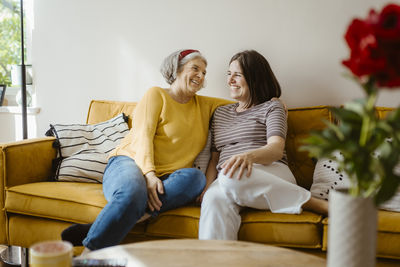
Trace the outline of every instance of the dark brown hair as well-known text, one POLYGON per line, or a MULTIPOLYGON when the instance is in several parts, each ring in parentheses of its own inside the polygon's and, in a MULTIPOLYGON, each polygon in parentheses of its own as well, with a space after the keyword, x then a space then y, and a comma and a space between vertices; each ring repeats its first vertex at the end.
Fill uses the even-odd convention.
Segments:
POLYGON ((236 60, 239 64, 242 70, 243 75, 248 85, 250 93, 250 99, 247 104, 247 108, 248 107, 259 104, 269 100, 274 97, 280 98, 281 94, 281 88, 267 60, 261 54, 254 50, 245 50, 234 55, 231 59, 229 64, 236 60))

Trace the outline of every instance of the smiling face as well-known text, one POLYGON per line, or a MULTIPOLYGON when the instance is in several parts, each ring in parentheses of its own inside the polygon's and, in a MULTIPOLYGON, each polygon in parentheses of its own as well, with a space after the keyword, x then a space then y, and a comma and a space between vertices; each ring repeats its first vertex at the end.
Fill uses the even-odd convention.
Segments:
POLYGON ((187 93, 194 94, 200 90, 203 86, 206 73, 206 63, 200 58, 194 58, 186 63, 178 73, 176 81, 177 81, 182 89, 186 89, 187 93))
POLYGON ((250 99, 250 91, 247 83, 242 72, 241 66, 237 60, 235 60, 230 63, 229 69, 227 73, 227 84, 229 85, 230 89, 230 96, 234 99, 244 104, 247 103, 250 99))

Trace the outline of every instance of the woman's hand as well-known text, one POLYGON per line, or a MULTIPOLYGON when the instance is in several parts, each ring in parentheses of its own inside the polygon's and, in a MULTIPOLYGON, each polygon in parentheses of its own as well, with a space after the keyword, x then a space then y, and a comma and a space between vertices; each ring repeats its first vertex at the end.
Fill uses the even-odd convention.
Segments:
POLYGON ((252 171, 252 167, 254 162, 253 158, 250 153, 244 153, 236 155, 233 156, 222 164, 221 166, 223 170, 223 174, 229 176, 227 177, 232 178, 236 170, 239 169, 238 176, 237 174, 237 179, 240 180, 245 170, 247 170, 247 171, 246 177, 250 177, 252 171))
POLYGON ((201 204, 205 193, 207 189, 208 188, 204 188, 204 189, 200 195, 196 198, 196 202, 197 204, 201 204))
POLYGON ((207 168, 206 173, 206 183, 205 188, 204 188, 202 193, 197 197, 196 202, 200 205, 202 201, 205 193, 213 182, 214 182, 217 177, 218 173, 216 167, 219 160, 219 157, 220 153, 212 150, 211 155, 207 168))
POLYGON ((162 203, 159 198, 157 194, 164 194, 164 189, 162 181, 156 176, 154 172, 150 172, 145 175, 147 187, 148 197, 148 206, 151 211, 155 210, 159 211, 162 205, 162 203))
POLYGON ((204 195, 208 189, 210 185, 209 183, 208 185, 206 185, 202 192, 196 199, 196 203, 201 204, 203 199, 204 195))

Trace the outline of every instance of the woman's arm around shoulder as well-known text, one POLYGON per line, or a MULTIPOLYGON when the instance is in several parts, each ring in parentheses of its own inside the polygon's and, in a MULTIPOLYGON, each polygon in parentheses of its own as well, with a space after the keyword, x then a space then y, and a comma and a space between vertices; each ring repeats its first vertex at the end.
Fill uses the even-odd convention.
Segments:
POLYGON ((210 117, 218 107, 235 103, 234 101, 221 98, 205 96, 198 96, 200 100, 201 102, 202 100, 202 108, 206 108, 208 109, 210 113, 210 117))

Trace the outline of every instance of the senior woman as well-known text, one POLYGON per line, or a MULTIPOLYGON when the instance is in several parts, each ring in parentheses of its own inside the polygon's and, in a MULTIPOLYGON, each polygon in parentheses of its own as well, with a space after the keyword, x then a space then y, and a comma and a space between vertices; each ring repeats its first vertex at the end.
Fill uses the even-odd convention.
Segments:
POLYGON ((192 166, 196 157, 206 144, 210 118, 217 107, 232 102, 215 98, 200 96, 196 94, 203 86, 206 73, 207 61, 198 50, 179 50, 168 56, 164 61, 161 67, 161 72, 171 88, 164 89, 159 87, 150 88, 145 94, 135 109, 132 129, 111 154, 103 178, 103 190, 105 198, 108 202, 98 216, 93 224, 76 224, 66 229, 62 234, 62 238, 71 242, 75 245, 84 245, 89 251, 119 244, 138 221, 151 216, 155 217, 162 212, 182 206, 193 201, 202 191, 207 180, 202 172, 192 166))
POLYGON ((276 213, 301 213, 303 207, 326 215, 328 206, 326 201, 312 198, 310 192, 301 187, 296 185, 296 181, 287 164, 286 154, 284 149, 287 127, 286 110, 282 103, 271 98, 279 98, 281 94, 281 88, 266 59, 255 50, 240 52, 233 56, 230 62, 227 78, 230 94, 238 103, 220 107, 216 110, 211 124, 212 142, 212 156, 206 173, 207 179, 206 187, 200 197, 202 201, 199 229, 199 239, 213 239, 236 240, 241 223, 240 210, 244 207, 266 210, 276 213))

